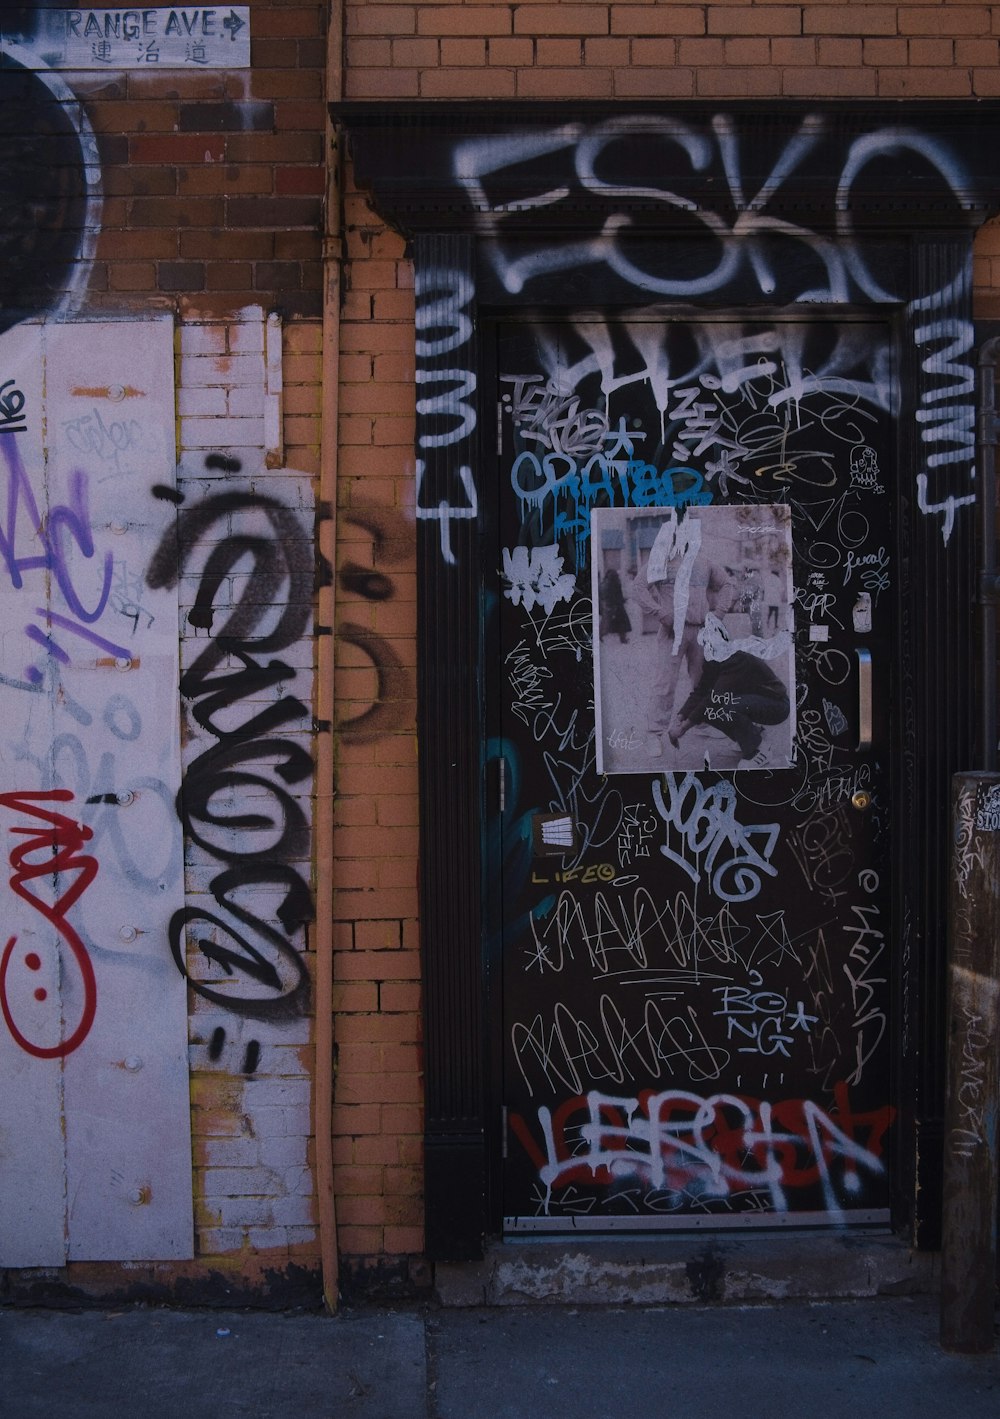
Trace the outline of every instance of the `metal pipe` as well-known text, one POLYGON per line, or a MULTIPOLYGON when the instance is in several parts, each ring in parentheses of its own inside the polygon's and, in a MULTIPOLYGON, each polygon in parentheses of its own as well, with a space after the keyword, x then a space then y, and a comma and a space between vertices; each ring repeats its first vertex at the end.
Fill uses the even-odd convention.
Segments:
POLYGON ((329 1313, 337 1310, 339 1295, 339 1261, 332 1133, 334 1084, 333 967, 334 737, 334 659, 336 522, 339 438, 339 374, 342 238, 342 189, 338 142, 328 106, 342 98, 344 0, 331 0, 326 69, 326 189, 323 262, 324 282, 321 377, 322 383, 322 423, 319 488, 320 506, 317 522, 317 552, 330 568, 329 579, 321 578, 317 596, 317 622, 328 630, 317 637, 316 746, 315 847, 315 1057, 313 1109, 316 1157, 316 1179, 320 1256, 324 1302, 329 1313))

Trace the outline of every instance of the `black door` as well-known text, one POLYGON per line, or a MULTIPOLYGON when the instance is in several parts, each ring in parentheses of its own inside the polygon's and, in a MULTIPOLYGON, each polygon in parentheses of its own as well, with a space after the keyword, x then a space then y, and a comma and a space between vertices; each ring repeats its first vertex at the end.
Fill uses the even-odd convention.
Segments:
POLYGON ((889 326, 866 320, 609 319, 593 317, 505 324, 497 330, 499 493, 498 599, 500 820, 496 863, 502 921, 503 1208, 505 1231, 881 1221, 886 1218, 889 1030, 889 707, 893 606, 890 507, 894 471, 894 374, 889 326))

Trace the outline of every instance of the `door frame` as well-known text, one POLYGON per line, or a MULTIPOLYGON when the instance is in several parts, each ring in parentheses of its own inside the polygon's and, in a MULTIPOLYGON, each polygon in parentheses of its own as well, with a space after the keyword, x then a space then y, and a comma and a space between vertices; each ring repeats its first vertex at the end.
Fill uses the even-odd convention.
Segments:
MULTIPOLYGON (((944 387, 972 368, 971 252, 975 229, 996 211, 1000 118, 970 103, 813 104, 575 104, 542 104, 341 104, 333 112, 347 132, 356 178, 381 214, 410 239, 417 289, 418 722, 421 800, 421 908, 426 1044, 425 1198, 427 1254, 442 1261, 475 1257, 498 1230, 496 1060, 489 1022, 496 966, 486 948, 492 885, 488 721, 485 709, 496 689, 484 667, 483 500, 493 432, 482 392, 491 388, 477 334, 480 318, 543 307, 625 309, 638 303, 621 272, 546 259, 543 283, 520 257, 589 239, 607 204, 601 180, 563 202, 567 153, 598 130, 636 147, 669 130, 685 153, 731 126, 747 154, 774 152, 820 120, 825 137, 804 181, 784 184, 765 201, 769 216, 812 229, 849 274, 852 303, 893 316, 900 334, 899 478, 894 508, 898 597, 897 720, 901 736, 892 818, 915 829, 920 851, 899 851, 894 878, 895 972, 892 993, 895 1018, 893 1220, 918 1246, 935 1246, 939 1227, 944 1067, 943 995, 951 773, 969 767, 973 745, 973 509, 962 506, 937 512, 917 473, 929 454, 974 463, 974 448, 956 419, 955 448, 928 448, 944 387), (844 172, 857 173, 872 143, 893 146, 905 154, 891 182, 840 203, 844 172), (469 189, 468 144, 498 157, 487 188, 469 189), (511 280, 498 280, 497 255, 508 223, 511 280), (917 162, 908 136, 916 131, 930 160, 917 162), (525 171, 535 192, 549 195, 524 201, 525 171), (503 159, 516 149, 528 167, 503 159)), ((680 171, 689 207, 651 202, 638 183, 617 192, 622 222, 633 225, 638 243, 670 243, 683 269, 698 270, 705 248, 691 237, 691 210, 718 218, 723 173, 680 171)), ((759 294, 734 283, 687 304, 690 313, 763 313, 759 294)), ((747 180, 747 191, 762 191, 766 170, 747 180)), ((803 316, 828 306, 797 306, 803 316)))

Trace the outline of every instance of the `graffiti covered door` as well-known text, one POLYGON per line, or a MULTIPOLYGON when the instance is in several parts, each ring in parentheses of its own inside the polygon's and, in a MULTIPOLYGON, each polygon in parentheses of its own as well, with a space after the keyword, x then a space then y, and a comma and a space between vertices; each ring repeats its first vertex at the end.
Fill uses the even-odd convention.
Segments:
POLYGON ((874 321, 650 320, 588 318, 498 327, 500 785, 502 941, 503 1209, 506 1231, 883 1220, 887 1217, 888 1050, 888 811, 894 374, 890 328, 874 321))

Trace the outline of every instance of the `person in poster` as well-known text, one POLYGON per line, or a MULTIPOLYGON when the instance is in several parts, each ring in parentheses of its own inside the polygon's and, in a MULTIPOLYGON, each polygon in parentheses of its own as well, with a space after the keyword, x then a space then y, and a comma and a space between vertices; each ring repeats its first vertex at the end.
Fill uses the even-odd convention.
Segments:
POLYGON ((650 754, 657 758, 663 751, 663 735, 669 735, 675 716, 675 702, 683 670, 696 686, 704 670, 704 657, 698 636, 710 607, 718 607, 723 599, 732 600, 731 582, 724 568, 713 566, 701 553, 701 524, 690 517, 682 522, 675 515, 664 522, 656 536, 643 577, 638 576, 632 592, 640 608, 654 616, 658 624, 656 668, 648 726, 650 754))
POLYGON ((738 745, 742 757, 740 767, 751 767, 761 749, 763 726, 781 724, 789 718, 791 707, 787 688, 765 659, 731 642, 721 621, 710 612, 698 637, 704 653, 702 673, 693 690, 675 717, 668 731, 671 744, 677 749, 682 738, 697 724, 708 723, 718 729, 738 745))
POLYGON ((788 507, 780 504, 604 509, 592 510, 595 704, 599 773, 790 768, 794 757, 795 669, 792 638, 791 523, 788 507), (612 633, 604 610, 603 580, 611 567, 617 571, 632 629, 628 644, 612 633))
POLYGON ((600 583, 600 637, 615 633, 623 644, 627 644, 632 628, 627 609, 621 579, 616 568, 610 568, 604 575, 600 583))

